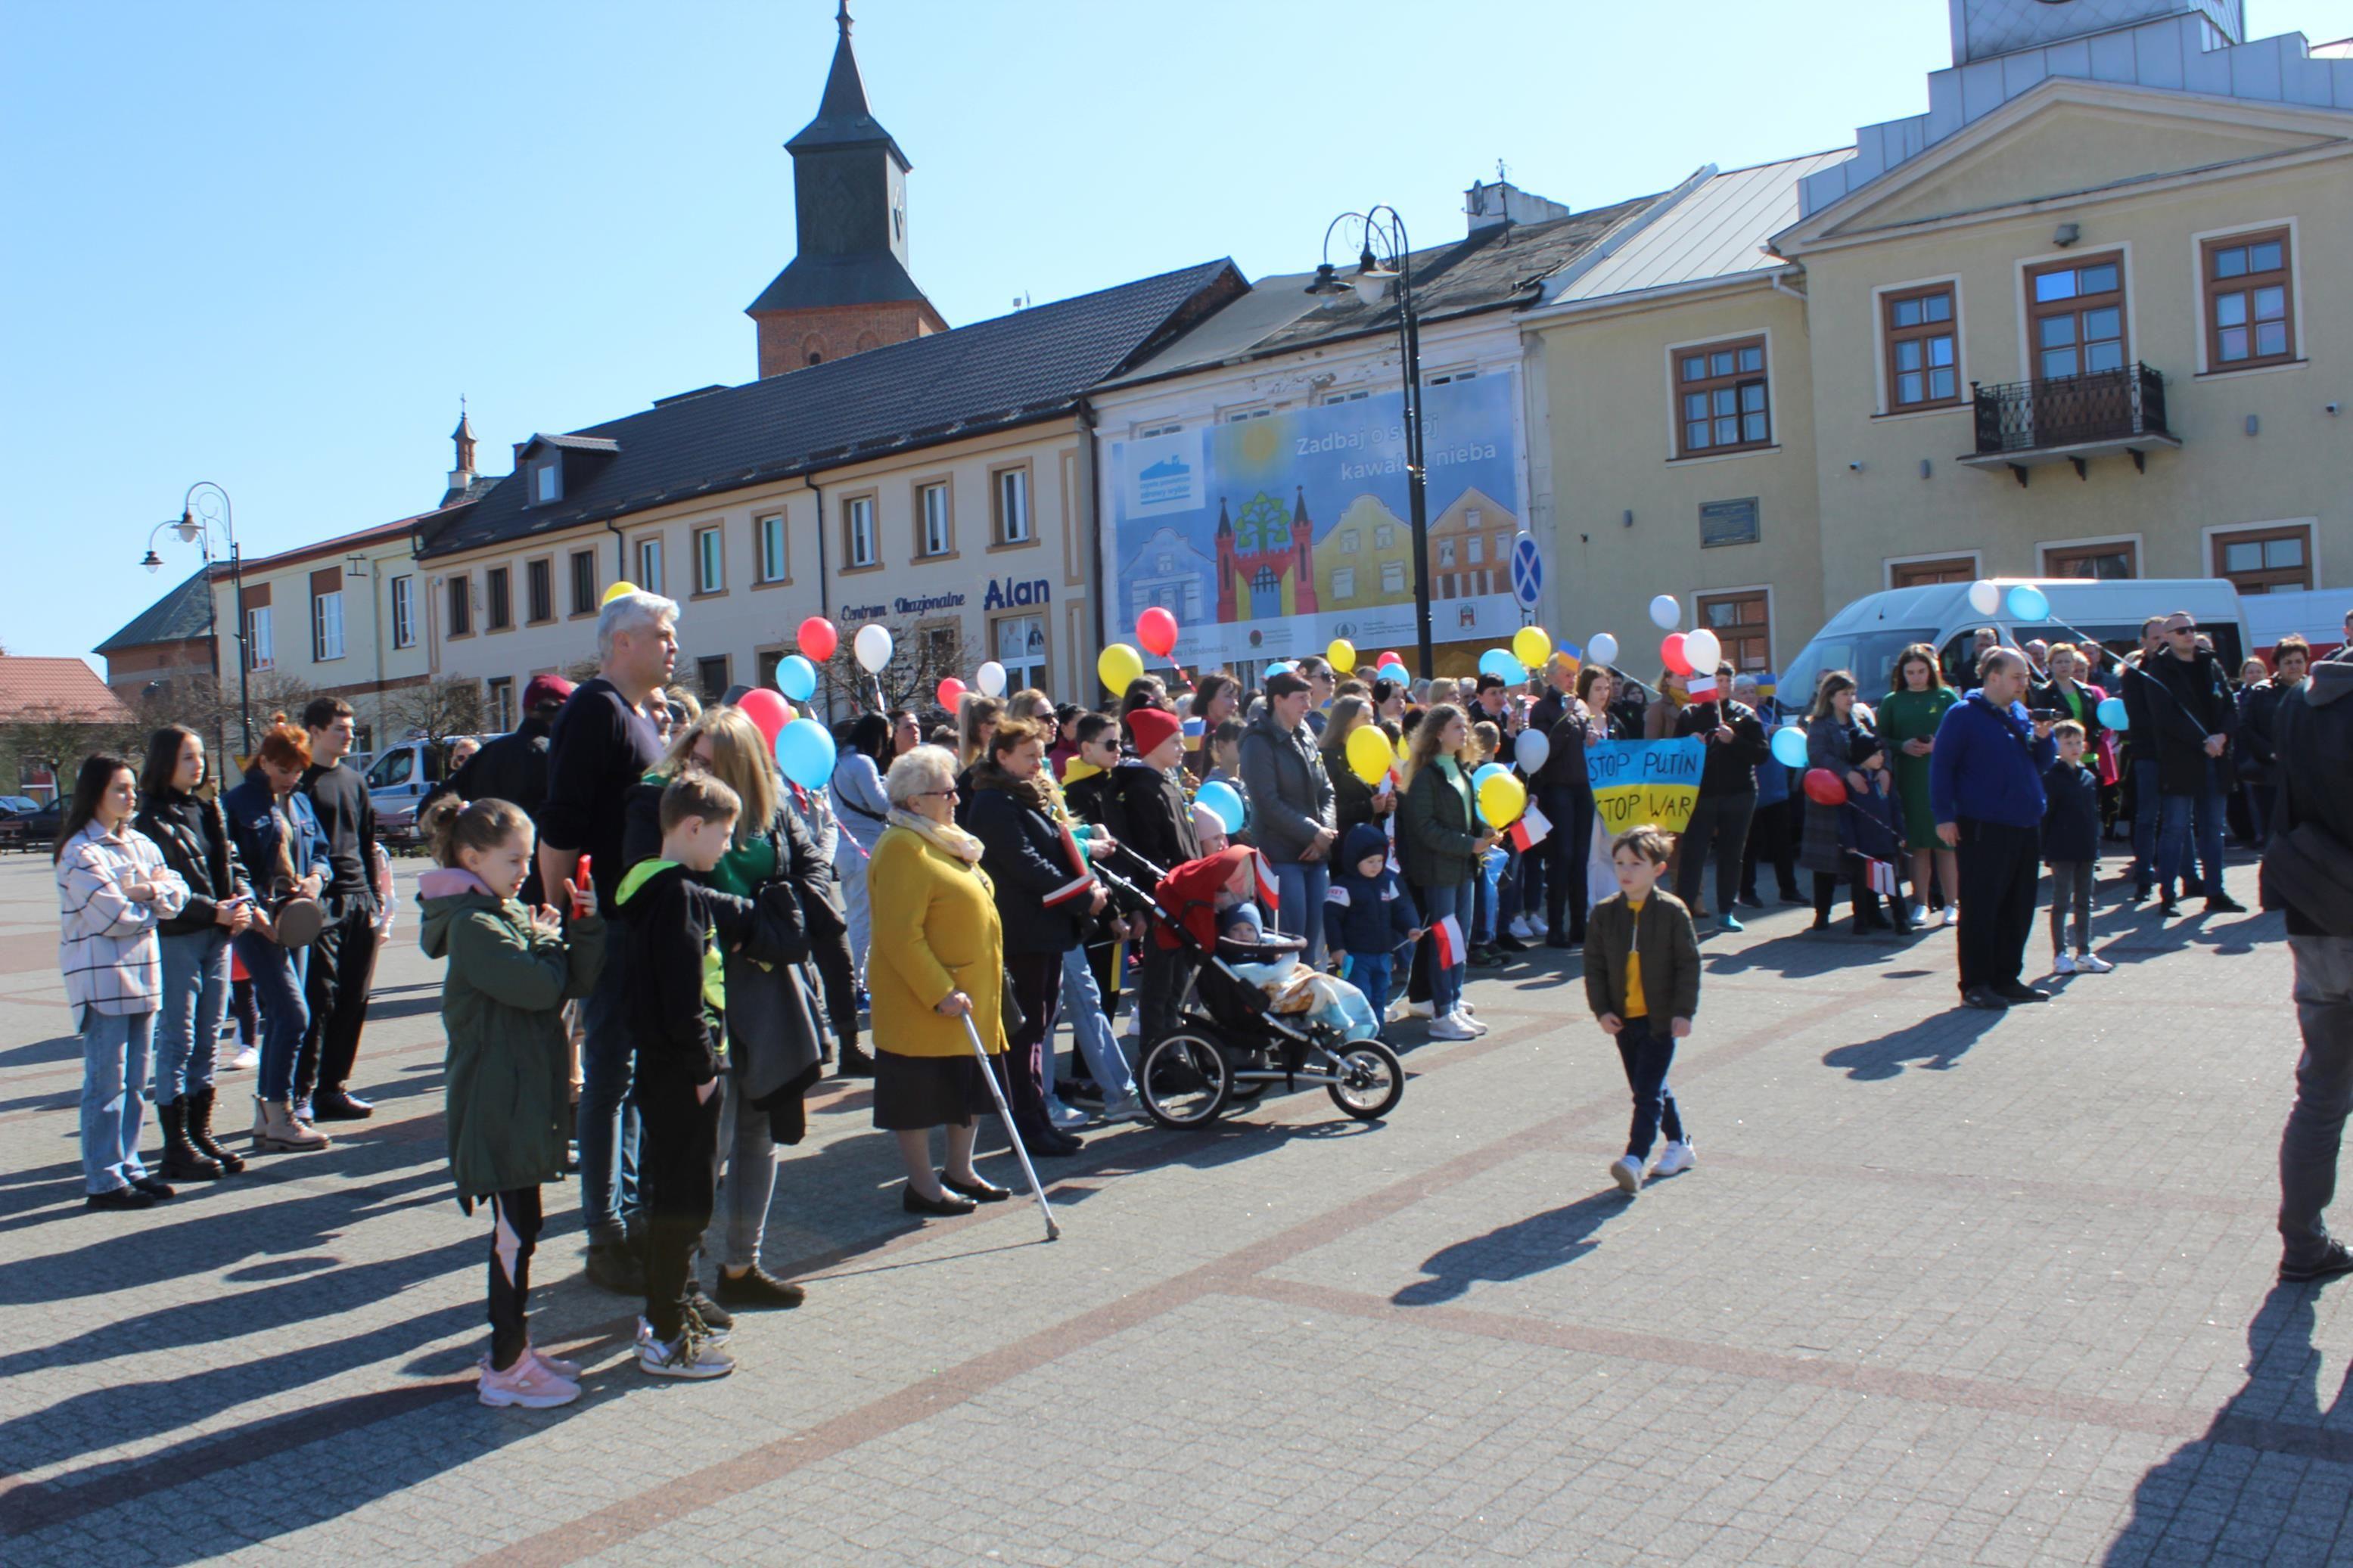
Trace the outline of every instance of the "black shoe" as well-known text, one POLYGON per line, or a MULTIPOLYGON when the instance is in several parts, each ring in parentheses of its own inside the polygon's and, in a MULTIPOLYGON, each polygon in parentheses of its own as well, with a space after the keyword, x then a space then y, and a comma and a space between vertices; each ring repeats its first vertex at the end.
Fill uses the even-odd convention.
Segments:
POLYGON ((1516 952, 1528 951, 1529 944, 1507 932, 1499 932, 1496 938, 1495 946, 1506 952, 1516 952))
POLYGON ((337 1087, 318 1090, 312 1098, 311 1120, 314 1121, 363 1121, 373 1116, 374 1105, 337 1087))
POLYGON ((2217 893, 2207 898, 2204 907, 2207 913, 2236 913, 2246 912, 2246 907, 2225 893, 2217 893))
POLYGON ((619 1296, 643 1298, 646 1287, 642 1265, 636 1250, 624 1241, 592 1244, 587 1249, 586 1274, 590 1283, 602 1290, 619 1296))
POLYGON ((133 1179, 131 1184, 133 1189, 157 1201, 168 1200, 175 1196, 175 1190, 163 1179, 153 1175, 143 1175, 133 1179))
POLYGON ((2177 918, 2180 912, 2179 906, 2174 900, 2168 898, 2161 901, 2159 908, 2161 918, 2177 918))
POLYGON ((1831 921, 1826 917, 1818 915, 1808 930, 1818 932, 1831 930, 1831 921))
POLYGON ((1993 984, 1988 988, 2008 1004, 2016 1005, 2049 1002, 2052 998, 2050 994, 2013 981, 1993 984))
POLYGON ((1081 1140, 1071 1139, 1060 1139, 1050 1142, 1025 1143, 1024 1148, 1031 1160, 1067 1158, 1074 1156, 1081 1152, 1084 1146, 1081 1140))
MULTIPOLYGON (((2353 1253, 2340 1241, 2331 1238, 2322 1257, 2313 1264, 2297 1266, 2283 1261, 2278 1272, 2279 1281, 2289 1283, 2317 1282, 2353 1272, 2353 1253)), ((92 1198, 91 1206, 98 1206, 98 1199, 92 1198)))
POLYGON ((718 1300, 736 1308, 789 1310, 802 1305, 806 1296, 803 1288, 777 1279, 756 1265, 740 1276, 721 1269, 716 1281, 718 1300))
POLYGON ((1009 1188, 996 1185, 978 1179, 969 1184, 959 1181, 944 1173, 939 1177, 944 1189, 972 1200, 978 1205, 1005 1201, 1010 1197, 1011 1192, 1009 1188))
POLYGON ((2137 903, 2147 901, 2156 891, 2152 883, 2136 881, 2130 902, 2137 903))
POLYGON ((1782 891, 1778 895, 1779 903, 1786 907, 1806 907, 1810 905, 1812 900, 1803 895, 1791 891, 1782 891))
POLYGON ((2010 1004, 1989 988, 1980 985, 1967 989, 1961 995, 1962 1005, 1981 1010, 2006 1011, 2010 1004))
POLYGON ((1548 931, 1544 939, 1544 945, 1549 949, 1566 950, 1577 944, 1567 932, 1557 930, 1553 930, 1548 931))
POLYGON ((952 1217, 972 1213, 976 1205, 971 1201, 953 1195, 944 1190, 940 1198, 928 1198, 916 1192, 911 1185, 902 1192, 902 1209, 909 1214, 931 1216, 952 1217))
POLYGON ((90 1210, 135 1211, 152 1207, 157 1199, 134 1186, 126 1186, 102 1193, 87 1195, 85 1206, 90 1210))
POLYGON ((700 1289, 699 1285, 690 1281, 687 1309, 705 1328, 723 1334, 734 1327, 733 1315, 700 1289))
POLYGON ((246 1162, 221 1146, 213 1137, 211 1122, 216 1102, 216 1089, 209 1087, 183 1098, 187 1106, 186 1131, 190 1144, 219 1167, 224 1174, 236 1174, 246 1169, 246 1162))
POLYGON ((839 1064, 834 1072, 835 1078, 860 1079, 872 1079, 876 1069, 873 1058, 863 1048, 854 1044, 842 1047, 839 1064))

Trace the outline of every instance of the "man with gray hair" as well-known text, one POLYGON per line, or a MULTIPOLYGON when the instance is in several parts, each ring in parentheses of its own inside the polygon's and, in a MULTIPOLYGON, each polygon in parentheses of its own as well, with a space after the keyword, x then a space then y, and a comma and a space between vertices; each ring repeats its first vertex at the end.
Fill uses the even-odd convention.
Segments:
MULTIPOLYGON (((543 888, 556 896, 587 854, 600 909, 612 910, 624 872, 623 847, 628 794, 660 759, 660 742, 649 704, 659 700, 676 660, 678 605, 659 595, 636 591, 617 595, 604 605, 597 622, 598 673, 577 688, 554 719, 549 736, 547 795, 540 820, 539 868, 543 888)), ((586 1005, 582 1089, 576 1116, 590 1280, 617 1294, 643 1295, 642 1269, 628 1242, 628 1220, 637 1205, 635 1118, 625 1108, 634 1074, 634 1047, 621 1016, 617 985, 628 965, 607 965, 586 1005)))
POLYGON ((2050 994, 2021 984, 2024 947, 2033 926, 2040 874, 2041 826, 2047 805, 2042 778, 2056 756, 2049 721, 2034 721, 2021 702, 2031 680, 2030 665, 2019 648, 2001 647, 1987 651, 1978 663, 1979 688, 1945 711, 1931 752, 1931 797, 1938 838, 1957 852, 1959 921, 1957 938, 1960 994, 1964 1005, 1989 1010, 2050 1000, 2050 994))

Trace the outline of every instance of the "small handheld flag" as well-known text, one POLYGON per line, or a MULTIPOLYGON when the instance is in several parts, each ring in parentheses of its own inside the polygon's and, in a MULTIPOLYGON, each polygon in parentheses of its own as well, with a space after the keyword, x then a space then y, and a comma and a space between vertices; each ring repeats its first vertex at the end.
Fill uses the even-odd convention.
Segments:
POLYGON ((1532 802, 1507 830, 1507 837, 1514 846, 1525 853, 1547 836, 1551 824, 1532 802))
POLYGON ((1467 960, 1467 947, 1460 923, 1456 917, 1450 915, 1432 924, 1430 930, 1435 944, 1433 960, 1442 967, 1451 968, 1467 960))

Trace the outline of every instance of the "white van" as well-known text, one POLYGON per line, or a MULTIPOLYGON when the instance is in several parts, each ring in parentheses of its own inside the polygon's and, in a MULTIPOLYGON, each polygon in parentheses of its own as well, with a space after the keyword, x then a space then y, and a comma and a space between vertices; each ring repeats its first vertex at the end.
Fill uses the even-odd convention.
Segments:
POLYGON ((1853 672, 1864 700, 1873 702, 1888 689, 1893 664, 1904 647, 1924 642, 1937 649, 1947 679, 1958 685, 1976 629, 1990 624, 2010 647, 2039 637, 2050 643, 2096 640, 2121 655, 2138 647, 2140 625, 2149 616, 2188 611, 2212 641, 2225 670, 2235 674, 2246 647, 2244 619, 2235 588, 2225 579, 1995 579, 2004 602, 1991 616, 1978 613, 1969 604, 1970 582, 1957 582, 1883 591, 1864 595, 1841 609, 1780 673, 1775 696, 1785 712, 1802 712, 1823 672, 1842 668, 1853 672), (2051 604, 2048 616, 2031 623, 2013 620, 2006 605, 2010 589, 2026 583, 2041 590, 2051 604))

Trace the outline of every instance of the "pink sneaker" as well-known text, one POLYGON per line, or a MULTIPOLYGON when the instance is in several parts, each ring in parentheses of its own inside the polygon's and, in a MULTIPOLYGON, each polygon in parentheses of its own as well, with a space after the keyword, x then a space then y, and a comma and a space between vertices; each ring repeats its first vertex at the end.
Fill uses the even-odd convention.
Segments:
POLYGON ((541 1366, 559 1379, 577 1383, 581 1375, 581 1366, 577 1362, 547 1354, 533 1345, 526 1344, 524 1356, 537 1361, 541 1366))
POLYGON ((482 1405, 496 1407, 519 1405, 527 1408, 548 1408, 566 1405, 577 1399, 581 1392, 579 1384, 556 1375, 531 1354, 525 1353, 503 1373, 482 1366, 477 1395, 482 1405))

